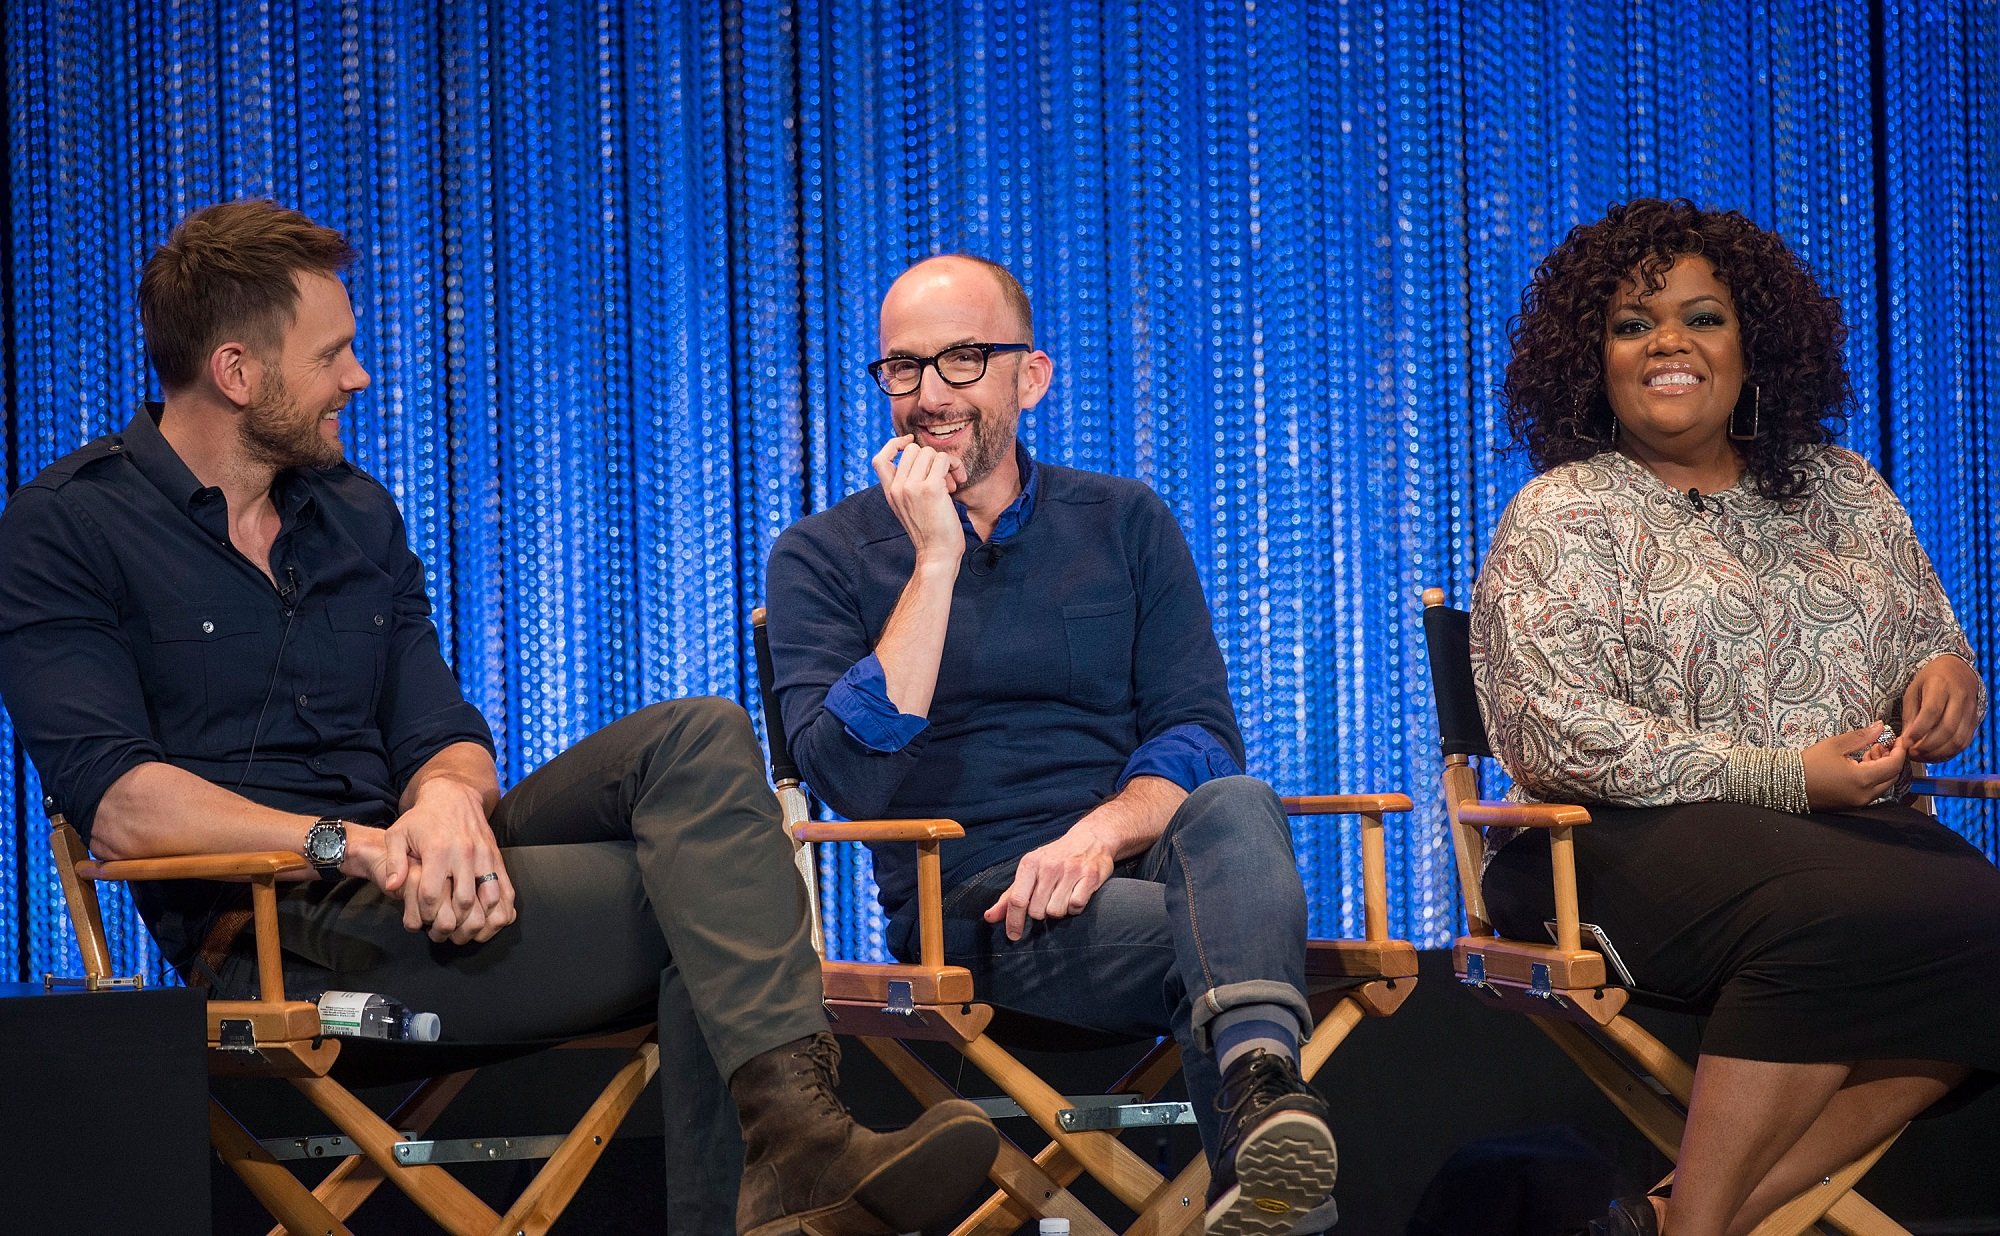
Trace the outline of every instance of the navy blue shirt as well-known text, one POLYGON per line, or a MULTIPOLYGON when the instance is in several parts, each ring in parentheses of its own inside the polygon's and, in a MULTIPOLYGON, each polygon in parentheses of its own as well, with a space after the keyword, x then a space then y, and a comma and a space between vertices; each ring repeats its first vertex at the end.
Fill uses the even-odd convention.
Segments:
MULTIPOLYGON (((271 489, 282 523, 269 560, 278 587, 230 543, 225 496, 197 480, 158 430, 159 405, 149 405, 121 433, 96 440, 55 463, 11 496, 0 527, 0 694, 41 777, 48 810, 62 812, 87 840, 102 796, 119 777, 145 762, 166 762, 275 809, 387 823, 409 778, 442 748, 465 740, 492 747, 490 732, 441 657, 420 562, 406 544, 404 524, 387 490, 350 464, 281 473, 271 489)), ((168 958, 180 964, 199 943, 203 920, 242 889, 180 882, 135 887, 134 897, 168 958)))
MULTIPOLYGON (((1044 464, 1037 465, 1038 494, 1024 524, 1010 537, 970 549, 960 564, 937 685, 926 723, 903 744, 887 751, 856 734, 828 704, 828 693, 869 657, 914 567, 914 548, 877 486, 795 524, 776 542, 768 568, 767 607, 777 694, 794 758, 817 795, 848 817, 946 817, 965 824, 968 837, 942 847, 947 885, 1051 841, 1133 775, 1132 757, 1148 743, 1182 749, 1190 783, 1241 771, 1243 749, 1209 612, 1184 536, 1163 502, 1140 481, 1044 464)), ((894 918, 890 946, 901 949, 915 890, 912 846, 876 847, 876 873, 881 902, 894 918)))

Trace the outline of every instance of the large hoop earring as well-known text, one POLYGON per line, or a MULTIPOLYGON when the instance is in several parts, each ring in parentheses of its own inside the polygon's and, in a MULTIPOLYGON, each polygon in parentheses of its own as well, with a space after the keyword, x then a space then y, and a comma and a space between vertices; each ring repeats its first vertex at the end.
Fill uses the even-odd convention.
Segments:
POLYGON ((1607 405, 1606 412, 1610 427, 1608 435, 1601 438, 1583 431, 1590 413, 1595 410, 1589 406, 1593 400, 1590 395, 1580 392, 1573 396, 1573 413, 1578 429, 1578 436, 1583 440, 1601 443, 1607 447, 1615 446, 1619 435, 1619 426, 1616 414, 1607 405))
POLYGON ((1729 438, 1736 441, 1750 441, 1758 438, 1760 427, 1760 414, 1761 392, 1760 386, 1752 385, 1753 399, 1752 418, 1747 432, 1740 431, 1740 397, 1737 407, 1732 410, 1728 431, 1729 438))

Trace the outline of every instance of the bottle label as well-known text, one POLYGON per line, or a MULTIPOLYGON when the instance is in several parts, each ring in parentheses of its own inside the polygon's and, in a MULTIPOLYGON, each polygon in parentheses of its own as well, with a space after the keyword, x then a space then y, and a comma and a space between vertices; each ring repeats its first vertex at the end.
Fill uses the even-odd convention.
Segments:
POLYGON ((371 994, 363 992, 327 991, 320 996, 318 1003, 322 1033, 330 1035, 360 1036, 364 1012, 371 994))

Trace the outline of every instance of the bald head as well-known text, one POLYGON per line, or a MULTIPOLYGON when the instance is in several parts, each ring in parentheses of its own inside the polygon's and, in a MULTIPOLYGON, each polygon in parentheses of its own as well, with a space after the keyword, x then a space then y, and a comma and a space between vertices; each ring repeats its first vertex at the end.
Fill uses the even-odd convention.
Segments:
POLYGON ((914 308, 980 302, 1000 312, 985 314, 990 322, 1006 327, 1005 339, 996 336, 995 341, 1034 343, 1032 305, 1018 280, 1003 266, 969 254, 951 254, 928 258, 912 266, 892 284, 883 301, 881 319, 885 322, 914 308))

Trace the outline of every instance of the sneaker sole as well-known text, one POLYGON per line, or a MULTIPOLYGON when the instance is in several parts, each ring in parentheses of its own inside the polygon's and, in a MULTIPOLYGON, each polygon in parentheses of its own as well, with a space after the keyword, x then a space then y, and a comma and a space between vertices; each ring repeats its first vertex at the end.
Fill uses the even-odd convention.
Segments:
POLYGON ((1207 1236, 1285 1236, 1301 1217, 1326 1201, 1337 1177, 1337 1153, 1330 1130, 1322 1120, 1305 1112, 1283 1111, 1246 1135, 1235 1155, 1237 1184, 1218 1197, 1205 1214, 1207 1236))
POLYGON ((991 1123, 974 1109, 970 1114, 953 1114, 926 1128, 924 1137, 868 1174, 845 1199, 814 1210, 786 1215, 752 1229, 744 1236, 894 1236, 931 1227, 954 1214, 983 1181, 997 1153, 998 1135, 991 1123))

